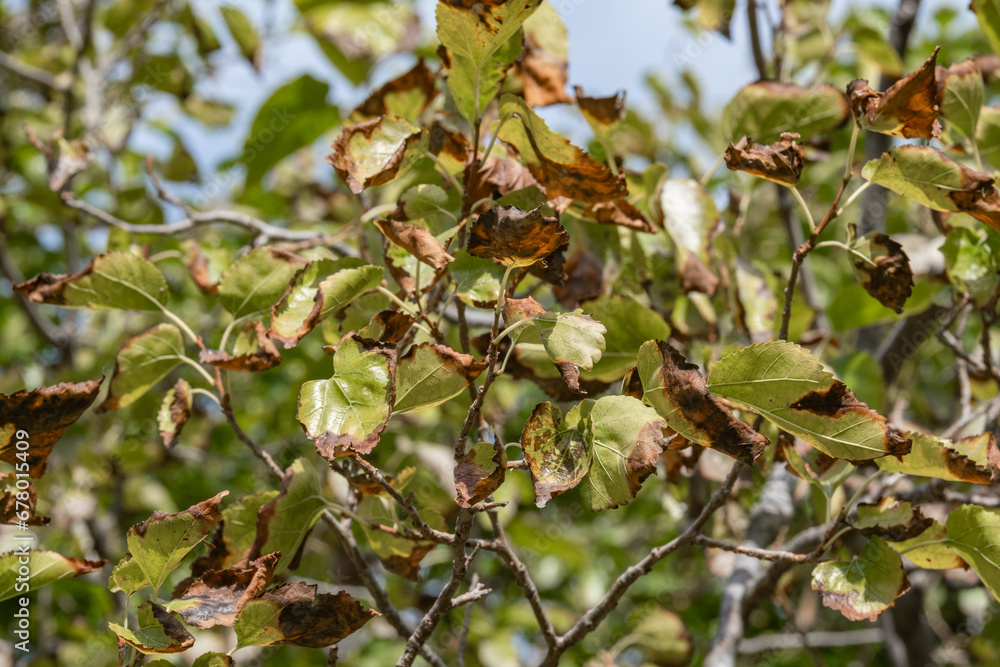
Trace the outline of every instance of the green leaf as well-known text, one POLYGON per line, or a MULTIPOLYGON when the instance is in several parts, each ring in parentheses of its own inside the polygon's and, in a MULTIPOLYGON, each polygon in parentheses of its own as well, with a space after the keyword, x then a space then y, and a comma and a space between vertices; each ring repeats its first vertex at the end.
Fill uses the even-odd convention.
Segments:
POLYGON ((286 349, 293 347, 318 324, 329 315, 343 309, 356 298, 379 285, 385 272, 381 267, 369 265, 357 258, 344 258, 339 260, 321 259, 312 262, 298 272, 292 280, 288 290, 271 309, 270 337, 284 343, 286 349))
POLYGON ((652 309, 630 298, 612 294, 584 303, 581 310, 605 326, 606 330, 603 336, 605 343, 604 351, 592 369, 581 374, 583 378, 611 382, 621 379, 630 368, 635 365, 637 353, 646 341, 658 339, 667 340, 670 335, 670 326, 652 309))
POLYGON ((976 135, 976 141, 980 151, 981 158, 995 168, 1000 167, 1000 108, 983 106, 980 111, 976 135))
POLYGON ((563 196, 576 200, 592 203, 610 201, 629 196, 625 181, 615 176, 609 168, 592 157, 549 128, 543 119, 532 110, 522 98, 509 94, 501 96, 499 112, 502 124, 496 130, 498 138, 515 151, 532 175, 545 189, 550 199, 563 196))
POLYGON ((324 159, 333 166, 339 178, 357 195, 369 187, 381 185, 392 181, 407 171, 416 160, 424 156, 428 148, 427 133, 403 118, 387 115, 344 128, 333 144, 334 151, 324 159))
POLYGON ((1000 1, 996 0, 972 0, 970 8, 976 15, 981 29, 987 38, 991 46, 996 54, 1000 55, 1000 1))
POLYGON ((629 396, 609 396, 598 399, 593 405, 589 415, 593 422, 594 459, 589 474, 592 510, 597 511, 616 508, 629 503, 638 492, 644 479, 654 472, 662 449, 661 442, 667 423, 651 408, 645 406, 638 400, 629 396))
POLYGON ((607 330, 603 324, 578 310, 571 313, 559 313, 548 311, 533 318, 533 323, 541 337, 544 348, 549 357, 557 367, 570 364, 584 370, 591 370, 600 359, 605 347, 604 334, 607 330))
POLYGON ((179 329, 171 323, 161 323, 149 330, 126 341, 118 351, 108 394, 105 400, 95 411, 100 413, 125 407, 143 395, 180 363, 184 352, 183 338, 179 329))
MULTIPOLYGON (((181 512, 170 514, 158 510, 148 519, 131 527, 126 536, 128 548, 132 558, 155 591, 159 589, 173 570, 177 567, 187 554, 209 534, 222 517, 219 509, 222 497, 229 492, 224 491, 211 498, 196 504, 181 512)), ((130 581, 137 580, 129 565, 130 581)))
MULTIPOLYGON (((387 570, 413 581, 420 581, 420 562, 438 543, 431 541, 416 541, 396 536, 380 530, 372 528, 366 524, 361 525, 373 551, 387 570)), ((381 497, 365 495, 360 502, 357 512, 359 516, 386 526, 396 526, 399 521, 389 501, 381 497)), ((434 529, 447 530, 445 520, 437 511, 424 507, 420 509, 422 518, 434 529)), ((397 483, 402 474, 393 480, 393 486, 401 492, 406 483, 397 483)), ((411 473, 416 471, 410 467, 411 473)))
POLYGON ((235 7, 228 5, 223 5, 219 9, 230 33, 236 42, 241 52, 254 68, 258 69, 258 53, 261 45, 260 38, 256 30, 245 14, 235 7))
POLYGON ((301 458, 295 460, 285 472, 280 492, 272 500, 261 506, 257 513, 256 536, 248 556, 252 560, 267 554, 282 552, 274 571, 275 575, 284 571, 294 559, 300 547, 318 519, 326 503, 320 492, 320 482, 313 465, 301 458))
MULTIPOLYGON (((232 658, 225 654, 220 652, 209 652, 201 655, 193 662, 193 667, 235 667, 236 663, 232 658)), ((147 667, 151 667, 151 665, 147 663, 147 667)))
POLYGON ((100 570, 107 561, 92 561, 64 556, 56 552, 29 549, 25 552, 15 551, 0 554, 0 601, 6 600, 39 588, 54 582, 100 570), (26 567, 27 571, 26 576, 21 569, 26 567))
POLYGON ((812 588, 820 593, 824 605, 839 611, 849 620, 866 620, 874 621, 886 610, 894 605, 896 599, 909 589, 909 582, 903 569, 900 557, 886 542, 877 537, 872 537, 863 548, 860 554, 848 562, 838 561, 822 563, 812 571, 812 588))
POLYGON ((594 404, 593 400, 587 399, 573 407, 564 419, 559 407, 549 402, 538 404, 525 424, 520 440, 532 477, 537 507, 542 508, 553 498, 577 486, 590 470, 594 449, 594 426, 590 411, 594 404))
POLYGON ((749 346, 724 357, 712 366, 707 387, 713 392, 747 406, 779 427, 803 439, 830 456, 851 461, 860 461, 892 455, 899 456, 909 452, 910 441, 900 437, 890 428, 885 418, 858 400, 848 388, 824 369, 821 363, 804 348, 783 340, 749 346))
POLYGON ((308 75, 304 75, 278 89, 264 102, 258 111, 245 144, 242 160, 247 164, 246 186, 250 187, 258 184, 267 172, 282 159, 301 148, 309 145, 341 123, 338 108, 327 101, 330 86, 308 75))
POLYGON ((636 644, 649 659, 656 660, 653 664, 672 665, 682 665, 689 664, 693 650, 692 637, 679 614, 666 609, 656 608, 638 623, 632 632, 636 644))
POLYGON ((261 311, 268 311, 281 298, 293 276, 308 262, 289 252, 265 246, 257 248, 241 257, 224 272, 219 283, 219 295, 221 304, 235 319, 261 311))
POLYGON ((387 425, 394 399, 395 351, 389 352, 384 348, 367 346, 356 339, 350 338, 342 341, 337 348, 333 359, 334 373, 331 379, 305 382, 300 391, 297 418, 309 439, 313 440, 319 453, 329 460, 355 452, 362 454, 368 454, 378 442, 380 435, 387 425))
POLYGON ((818 489, 827 500, 832 499, 835 492, 842 482, 854 472, 856 468, 846 461, 840 460, 832 461, 817 450, 810 450, 809 455, 804 456, 800 454, 794 445, 778 440, 781 448, 781 457, 785 460, 790 472, 800 478, 808 481, 818 489))
POLYGON ((736 311, 734 315, 737 324, 748 336, 753 343, 766 342, 774 338, 775 326, 778 310, 778 303, 774 293, 771 289, 761 268, 740 258, 736 263, 735 283, 736 311))
POLYGON ((238 617, 234 626, 238 641, 237 648, 252 646, 291 645, 320 648, 335 644, 362 627, 372 618, 381 615, 376 611, 367 609, 345 592, 316 595, 316 586, 297 581, 268 590, 259 598, 248 603, 238 617))
POLYGON ((1000 515, 997 511, 974 505, 965 505, 949 513, 946 525, 948 538, 947 545, 960 554, 969 565, 973 569, 996 600, 1000 601, 1000 515))
POLYGON ((160 270, 151 262, 130 252, 115 250, 95 258, 87 267, 72 275, 39 274, 27 282, 14 285, 14 290, 25 295, 30 301, 60 305, 69 308, 140 310, 157 310, 166 302, 168 294, 166 282, 160 270))
POLYGON ((945 118, 951 126, 965 137, 971 139, 975 137, 981 108, 984 100, 984 88, 983 77, 979 66, 974 58, 969 58, 948 68, 944 72, 943 83, 939 77, 937 85, 941 95, 941 116, 945 118))
POLYGON ((941 251, 944 256, 946 269, 949 279, 956 289, 968 292, 981 307, 995 294, 1000 283, 1000 277, 997 272, 1000 266, 997 259, 1000 255, 1000 238, 990 230, 973 230, 963 227, 954 227, 949 231, 941 251))
POLYGON ((195 641, 182 624, 161 606, 147 600, 138 607, 138 626, 134 629, 129 629, 114 623, 109 623, 109 628, 127 644, 144 654, 168 654, 182 652, 191 647, 195 641))
POLYGON ((472 6, 439 1, 436 8, 437 38, 448 52, 446 61, 448 85, 457 107, 464 117, 471 122, 477 121, 499 91, 508 67, 521 55, 521 25, 541 5, 541 0, 511 0, 507 2, 472 6))
POLYGON ((947 543, 947 531, 945 526, 936 520, 932 520, 931 525, 919 535, 910 539, 896 542, 890 542, 891 546, 901 553, 905 551, 905 557, 918 567, 934 570, 963 568, 967 566, 965 562, 947 543))
POLYGON ((457 190, 446 191, 439 186, 431 184, 421 184, 407 190, 400 198, 400 204, 407 219, 414 221, 422 221, 433 235, 437 235, 453 229, 458 223, 458 211, 457 190))
POLYGON ((499 296, 500 284, 505 270, 503 266, 488 258, 475 257, 462 248, 454 252, 455 260, 448 265, 448 271, 455 283, 457 297, 469 305, 484 308, 493 308, 499 296))
POLYGON ((824 134, 843 125, 850 116, 850 108, 846 97, 840 90, 828 85, 822 85, 811 88, 769 81, 763 81, 750 84, 739 91, 723 112, 722 124, 723 138, 729 141, 736 141, 746 135, 763 144, 768 144, 778 141, 782 132, 797 132, 804 142, 814 136, 824 134))
POLYGON ((114 568, 109 579, 109 591, 114 592, 123 591, 128 597, 151 584, 149 578, 140 566, 139 562, 132 558, 131 554, 127 554, 114 568))
POLYGON ((399 361, 396 373, 396 398, 392 413, 397 414, 435 407, 461 394, 486 367, 485 361, 476 361, 472 356, 459 353, 447 346, 426 342, 412 347, 399 361))
POLYGON ((885 472, 899 472, 914 476, 932 477, 949 481, 962 481, 990 485, 1000 470, 1000 454, 995 437, 990 432, 953 442, 936 436, 914 432, 902 434, 913 442, 911 451, 899 460, 889 457, 875 461, 885 472))
POLYGON ((637 373, 642 386, 642 400, 652 406, 666 421, 672 429, 691 442, 714 449, 752 466, 770 441, 733 415, 717 398, 711 395, 697 366, 691 364, 676 350, 665 342, 651 339, 640 348, 637 361, 637 373))
POLYGON ((711 195, 697 180, 686 178, 665 179, 659 186, 659 209, 662 214, 662 224, 677 248, 675 256, 682 287, 685 292, 696 291, 712 295, 718 287, 718 279, 708 268, 711 262, 710 243, 720 219, 720 214, 711 195))

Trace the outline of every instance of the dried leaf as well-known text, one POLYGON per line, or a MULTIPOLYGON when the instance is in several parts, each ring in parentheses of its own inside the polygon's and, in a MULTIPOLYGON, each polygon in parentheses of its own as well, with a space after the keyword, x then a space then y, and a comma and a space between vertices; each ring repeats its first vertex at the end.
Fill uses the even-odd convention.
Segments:
POLYGON ((909 502, 901 502, 890 496, 872 504, 862 503, 857 504, 857 518, 853 523, 866 536, 876 535, 890 542, 900 542, 917 537, 933 525, 934 521, 923 515, 920 509, 909 502))
POLYGON ((497 206, 478 217, 471 227, 467 246, 468 252, 474 256, 497 259, 510 267, 523 267, 530 266, 559 249, 568 246, 568 234, 557 218, 544 216, 541 212, 541 207, 528 211, 512 206, 497 206))
POLYGON ((10 395, 0 394, 0 460, 15 466, 26 461, 23 456, 26 451, 29 474, 37 479, 45 473, 47 459, 56 443, 73 423, 77 421, 97 397, 104 377, 98 380, 75 383, 63 383, 31 390, 22 390, 10 395), (18 442, 27 442, 27 449, 17 449, 18 442))
POLYGON ((800 137, 795 133, 782 133, 780 140, 767 146, 755 143, 746 135, 735 144, 730 144, 725 154, 725 159, 728 169, 742 171, 785 185, 794 186, 799 182, 804 165, 804 152, 801 145, 795 141, 800 137))
POLYGON ((219 625, 231 627, 235 623, 237 616, 248 603, 262 593, 275 573, 275 566, 281 553, 271 553, 250 562, 248 568, 236 568, 221 570, 211 570, 192 581, 174 595, 175 600, 167 605, 170 610, 177 611, 188 625, 204 629, 219 625))
POLYGON ((658 231, 657 227, 649 221, 640 210, 626 199, 619 199, 612 202, 603 202, 586 206, 580 213, 585 219, 593 220, 600 224, 610 224, 645 233, 654 233, 658 231))
POLYGON ((189 383, 182 378, 165 395, 158 413, 157 420, 160 436, 166 448, 170 450, 177 442, 183 428, 190 416, 192 401, 189 383))
POLYGON ((929 140, 939 135, 940 125, 937 120, 939 109, 938 90, 936 80, 936 58, 940 47, 936 47, 934 51, 921 67, 898 81, 883 93, 872 90, 866 80, 856 79, 848 85, 847 92, 856 122, 863 129, 905 138, 919 138, 929 140))
POLYGON ((233 371, 260 372, 277 366, 281 361, 282 357, 261 321, 245 322, 235 342, 232 356, 223 350, 202 350, 199 355, 199 361, 209 364, 215 367, 233 371))
POLYGON ((115 623, 109 623, 109 628, 123 641, 143 654, 167 654, 183 652, 192 646, 195 639, 176 618, 157 603, 146 600, 138 607, 138 626, 131 630, 115 623))
POLYGON ((203 293, 213 296, 217 296, 219 292, 218 280, 212 280, 209 259, 195 241, 187 240, 182 243, 185 254, 185 263, 193 280, 203 293))
POLYGON ((428 148, 426 134, 405 119, 395 116, 387 115, 346 127, 333 144, 333 152, 324 159, 334 167, 338 176, 356 195, 366 188, 385 184, 393 180, 406 171, 428 148))
POLYGON ((565 91, 568 73, 568 46, 567 31, 561 17, 551 3, 543 2, 523 25, 524 52, 514 66, 514 73, 522 82, 521 94, 529 106, 536 107, 573 102, 572 98, 565 91))
POLYGON ((923 433, 908 432, 901 435, 913 441, 912 450, 898 460, 893 458, 880 459, 876 461, 881 469, 887 472, 901 472, 909 475, 931 477, 950 481, 971 482, 981 484, 991 484, 1000 473, 1000 451, 995 434, 986 433, 954 441, 923 433))
POLYGON ((620 91, 614 95, 605 97, 588 97, 584 95, 582 87, 576 86, 575 89, 577 105, 587 121, 592 128, 598 128, 602 126, 606 128, 612 128, 625 119, 626 112, 625 99, 625 91, 620 91))
POLYGON ((352 112, 349 118, 352 123, 356 123, 386 115, 394 115, 415 122, 437 95, 433 73, 428 69, 423 59, 420 59, 412 69, 387 83, 374 92, 352 112))
POLYGON ((909 264, 909 260, 901 245, 883 233, 871 232, 861 237, 856 237, 856 226, 852 223, 848 224, 848 244, 851 250, 848 254, 848 259, 855 276, 868 293, 886 307, 901 314, 906 300, 912 292, 913 284, 913 274, 909 264))
POLYGON ((367 325, 359 330, 356 337, 369 345, 381 344, 390 346, 395 345, 403 339, 410 330, 416 319, 402 310, 383 310, 374 315, 367 325))
POLYGON ((416 224, 409 224, 393 220, 376 220, 374 224, 388 239, 416 257, 417 259, 439 271, 453 261, 454 257, 447 253, 431 232, 416 224))
POLYGON ((531 472, 536 499, 536 506, 543 507, 553 498, 578 485, 590 469, 593 458, 593 423, 589 413, 594 401, 586 400, 573 407, 565 418, 558 406, 548 402, 537 405, 525 424, 520 441, 531 472))
POLYGON ((33 482, 28 481, 25 488, 18 488, 16 482, 20 479, 16 473, 0 473, 0 523, 8 525, 15 525, 21 522, 31 526, 44 526, 50 524, 50 517, 37 515, 35 511, 37 500, 37 491, 33 482))
POLYGON ((454 476, 457 495, 455 501, 462 507, 468 508, 488 498, 504 482, 507 462, 505 448, 502 442, 495 443, 478 442, 467 452, 455 468, 454 476))

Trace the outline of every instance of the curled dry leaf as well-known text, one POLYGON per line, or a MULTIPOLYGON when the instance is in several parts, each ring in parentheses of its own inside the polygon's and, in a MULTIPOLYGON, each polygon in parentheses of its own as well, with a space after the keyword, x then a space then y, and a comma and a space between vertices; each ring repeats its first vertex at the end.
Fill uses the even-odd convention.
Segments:
POLYGON ((189 418, 192 405, 192 399, 189 383, 182 378, 165 395, 158 413, 157 420, 159 433, 165 447, 171 449, 177 442, 183 428, 189 418))
POLYGON ((356 122, 388 115, 394 115, 413 121, 425 110, 438 94, 435 84, 434 75, 428 68, 422 58, 412 69, 387 83, 373 93, 350 114, 350 121, 356 122))
POLYGON ((275 566, 281 554, 276 552, 251 561, 248 568, 233 568, 221 570, 211 570, 187 584, 183 590, 175 592, 175 602, 170 605, 171 609, 178 612, 188 625, 204 629, 219 625, 231 627, 239 614, 249 601, 259 596, 267 586, 274 574, 275 566))
POLYGON ((333 152, 324 159, 333 166, 338 176, 356 195, 366 188, 385 184, 395 179, 427 150, 427 139, 423 132, 404 118, 386 115, 351 126, 345 127, 333 144, 333 152))
POLYGON ((374 224, 382 232, 384 236, 397 245, 405 249, 419 260, 439 271, 453 261, 454 257, 447 253, 431 232, 418 225, 385 219, 386 220, 376 220, 374 224))
POLYGON ((737 418, 708 389, 704 378, 696 365, 690 363, 675 349, 665 341, 647 341, 640 349, 637 367, 643 393, 642 398, 658 412, 676 432, 691 442, 714 449, 748 465, 753 465, 770 441, 737 418))
POLYGON ((185 263, 193 280, 203 293, 213 296, 217 296, 219 292, 219 284, 211 278, 209 260, 195 241, 188 240, 182 244, 185 254, 185 263))
POLYGON ((507 460, 504 444, 498 441, 497 443, 478 442, 467 452, 455 468, 456 503, 463 507, 468 508, 477 503, 486 500, 503 482, 505 478, 507 460))
POLYGON ((557 218, 544 216, 539 207, 530 211, 525 211, 515 206, 497 206, 478 217, 471 227, 467 247, 468 252, 474 256, 497 259, 510 267, 523 267, 530 266, 561 248, 568 247, 569 236, 557 218))
POLYGON ((767 146, 753 142, 750 137, 745 136, 735 144, 730 143, 725 154, 726 165, 731 170, 743 171, 784 185, 795 186, 799 180, 804 166, 804 152, 802 147, 797 141, 798 133, 782 133, 780 140, 767 146))
POLYGON ((905 138, 919 138, 929 140, 939 135, 940 125, 937 120, 939 109, 939 100, 936 76, 936 58, 940 47, 936 47, 934 51, 921 67, 902 78, 883 93, 873 90, 866 80, 858 79, 851 82, 846 89, 853 113, 859 128, 905 138))
POLYGON ((264 327, 261 320, 245 323, 235 341, 232 355, 220 350, 202 350, 199 355, 199 361, 209 364, 215 367, 233 371, 259 372, 272 368, 280 363, 282 358, 280 353, 264 327))
POLYGON ((27 459, 30 476, 37 478, 44 474, 47 460, 55 444, 96 399, 103 381, 103 376, 98 380, 75 383, 62 383, 33 390, 22 390, 10 395, 0 394, 0 461, 15 465, 23 461, 18 455, 17 442, 28 442, 27 459))
POLYGON ((599 126, 610 128, 615 126, 625 118, 626 111, 625 100, 625 91, 620 91, 614 95, 605 97, 588 97, 584 95, 583 90, 580 86, 575 86, 576 102, 581 112, 592 127, 599 126))
POLYGON ((523 85, 521 93, 529 106, 536 107, 573 102, 572 97, 565 92, 568 68, 568 46, 567 31, 560 16, 551 3, 542 3, 523 25, 523 56, 515 62, 513 72, 518 75, 523 85))
MULTIPOLYGON (((486 199, 502 197, 514 192, 530 187, 539 185, 530 171, 517 160, 491 154, 481 165, 472 183, 471 193, 469 197, 475 201, 486 199)), ((467 172, 473 168, 471 164, 467 168, 467 172)))
POLYGON ((561 305, 569 309, 577 308, 581 303, 596 299, 603 294, 605 283, 605 266, 594 254, 582 249, 577 249, 566 261, 563 266, 567 279, 563 285, 553 287, 553 292, 561 305))
POLYGON ((37 515, 35 511, 37 500, 37 491, 33 482, 27 481, 27 488, 21 489, 16 486, 18 479, 16 473, 0 473, 0 523, 8 525, 14 525, 22 521, 28 525, 35 526, 42 526, 50 524, 50 517, 37 515))
POLYGON ((905 302, 912 292, 913 284, 913 274, 909 264, 909 260, 901 245, 883 233, 871 232, 859 238, 856 235, 856 227, 852 222, 848 227, 848 260, 855 277, 868 293, 886 307, 901 314, 905 302))
POLYGON ((368 325, 359 330, 356 337, 370 345, 395 345, 404 338, 416 320, 414 317, 400 310, 383 310, 373 316, 368 325))

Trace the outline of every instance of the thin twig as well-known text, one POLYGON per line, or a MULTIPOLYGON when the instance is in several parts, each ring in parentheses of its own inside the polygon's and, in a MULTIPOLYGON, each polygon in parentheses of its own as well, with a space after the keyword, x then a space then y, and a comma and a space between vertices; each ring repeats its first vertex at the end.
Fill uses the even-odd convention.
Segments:
POLYGON ((0 68, 4 69, 15 75, 57 91, 66 92, 70 85, 69 79, 63 75, 55 76, 47 71, 21 61, 0 50, 0 68))
POLYGON ((692 542, 702 546, 719 549, 749 556, 760 560, 771 561, 785 561, 795 563, 810 562, 818 557, 811 554, 798 554, 786 551, 770 550, 736 544, 714 539, 703 535, 697 535, 692 542))

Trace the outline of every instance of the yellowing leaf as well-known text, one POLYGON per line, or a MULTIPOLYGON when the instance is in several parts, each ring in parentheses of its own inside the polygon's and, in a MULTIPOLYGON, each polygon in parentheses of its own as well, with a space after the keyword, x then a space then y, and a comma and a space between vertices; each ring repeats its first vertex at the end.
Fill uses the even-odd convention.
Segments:
POLYGON ((537 405, 525 425, 520 440, 532 477, 536 499, 536 506, 543 507, 553 498, 578 485, 590 469, 593 456, 594 441, 593 422, 589 414, 594 402, 588 399, 574 406, 564 418, 561 410, 557 405, 547 402, 537 405))
POLYGON ((900 557, 886 542, 877 537, 871 537, 859 555, 848 562, 836 561, 819 564, 813 571, 812 588, 820 593, 824 605, 841 612, 847 619, 875 621, 887 609, 895 605, 895 600, 909 589, 909 582, 903 569, 900 557))
POLYGON ((393 180, 409 169, 409 167, 428 150, 426 133, 405 119, 394 116, 381 116, 345 128, 333 144, 333 153, 324 159, 334 167, 338 176, 356 195, 369 187, 385 184, 393 180))
POLYGON ((109 627, 120 639, 143 654, 166 654, 182 652, 191 647, 195 640, 182 624, 160 605, 148 600, 139 605, 138 612, 138 624, 133 630, 114 623, 108 623, 109 627))

